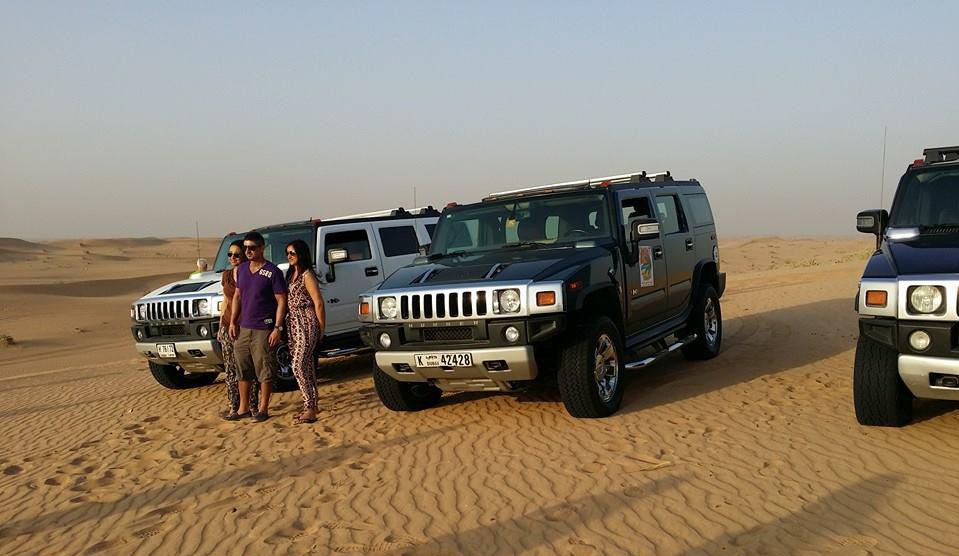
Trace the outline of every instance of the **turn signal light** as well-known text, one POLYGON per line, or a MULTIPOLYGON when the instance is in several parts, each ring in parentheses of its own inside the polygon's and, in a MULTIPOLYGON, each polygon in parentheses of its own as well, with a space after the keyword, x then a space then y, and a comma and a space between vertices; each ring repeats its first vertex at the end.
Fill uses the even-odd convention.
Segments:
POLYGON ((865 304, 869 307, 886 307, 887 303, 887 292, 880 290, 870 290, 866 292, 865 304))
POLYGON ((537 306, 553 306, 556 302, 556 297, 555 292, 538 292, 536 295, 537 306))
POLYGON ((370 303, 368 302, 363 302, 360 304, 359 311, 360 315, 369 315, 370 313, 370 303))

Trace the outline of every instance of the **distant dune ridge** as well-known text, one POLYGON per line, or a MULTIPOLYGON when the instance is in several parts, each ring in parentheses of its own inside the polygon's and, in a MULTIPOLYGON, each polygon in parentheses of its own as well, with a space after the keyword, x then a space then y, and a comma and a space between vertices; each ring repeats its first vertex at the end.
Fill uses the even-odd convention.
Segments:
MULTIPOLYGON (((958 554, 959 538, 944 532, 959 526, 958 413, 948 404, 922 403, 918 422, 904 430, 864 429, 855 424, 850 388, 857 319, 851 302, 872 239, 737 238, 721 241, 721 262, 730 279, 723 303, 724 353, 709 362, 689 363, 676 355, 645 371, 628 373, 624 407, 615 417, 578 421, 567 416, 554 390, 545 385, 516 395, 449 394, 437 409, 411 414, 388 413, 377 400, 369 375, 371 357, 335 360, 320 365, 320 422, 311 426, 293 426, 290 418, 302 405, 297 391, 276 396, 271 420, 263 424, 223 422, 216 414, 226 407, 222 384, 180 392, 160 388, 133 351, 128 316, 130 303, 139 293, 194 269, 196 240, 79 240, 46 244, 1 240, 0 249, 44 256, 12 260, 0 278, 0 331, 17 339, 0 353, 0 552, 14 554, 371 554, 384 556, 558 554, 569 555, 958 554)), ((204 239, 200 251, 210 259, 220 240, 204 239)))

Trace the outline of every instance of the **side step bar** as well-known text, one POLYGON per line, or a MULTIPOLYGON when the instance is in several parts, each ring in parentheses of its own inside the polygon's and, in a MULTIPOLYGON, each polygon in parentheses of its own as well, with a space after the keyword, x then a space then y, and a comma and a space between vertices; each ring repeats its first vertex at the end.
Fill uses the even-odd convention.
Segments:
POLYGON ((690 343, 697 339, 697 334, 693 334, 676 342, 648 357, 644 359, 625 364, 625 369, 637 369, 646 367, 690 343))
POLYGON ((319 352, 319 356, 323 358, 338 357, 371 351, 371 348, 364 346, 363 347, 351 348, 341 348, 323 351, 319 352))

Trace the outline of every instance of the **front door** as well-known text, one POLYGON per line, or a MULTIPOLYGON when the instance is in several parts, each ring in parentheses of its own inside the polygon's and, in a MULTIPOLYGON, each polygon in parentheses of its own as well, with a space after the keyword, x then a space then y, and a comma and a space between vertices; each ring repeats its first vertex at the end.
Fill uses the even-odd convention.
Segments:
POLYGON ((358 296, 381 282, 383 278, 383 269, 380 264, 381 258, 375 241, 371 241, 372 227, 367 223, 324 226, 320 227, 317 258, 317 273, 321 280, 326 311, 326 335, 333 335, 358 329, 358 296), (347 260, 336 264, 331 268, 326 255, 331 249, 345 249, 348 254, 347 260))
POLYGON ((675 316, 685 308, 690 298, 695 261, 695 248, 693 236, 691 233, 677 194, 660 194, 655 197, 656 212, 660 223, 660 228, 663 239, 666 260, 668 285, 667 294, 668 316, 675 316))
MULTIPOLYGON (((627 311, 627 333, 632 334, 660 321, 667 308, 667 273, 666 262, 664 258, 661 238, 640 241, 636 247, 637 256, 635 262, 625 264, 627 311)), ((643 219, 656 218, 655 214, 651 207, 650 197, 644 192, 624 192, 620 198, 620 204, 626 242, 630 247, 630 221, 639 218, 643 219)))

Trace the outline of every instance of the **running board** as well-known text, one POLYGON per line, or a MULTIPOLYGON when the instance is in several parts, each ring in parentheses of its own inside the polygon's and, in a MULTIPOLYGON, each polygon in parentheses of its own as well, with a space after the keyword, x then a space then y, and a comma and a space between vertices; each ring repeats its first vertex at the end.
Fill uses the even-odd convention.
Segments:
POLYGON ((677 341, 666 348, 644 359, 626 364, 625 369, 637 369, 646 367, 679 349, 686 345, 691 343, 697 339, 697 334, 692 334, 692 335, 677 341))
POLYGON ((319 352, 319 357, 325 358, 338 357, 371 351, 371 348, 364 346, 365 347, 351 348, 342 348, 323 351, 319 352))

